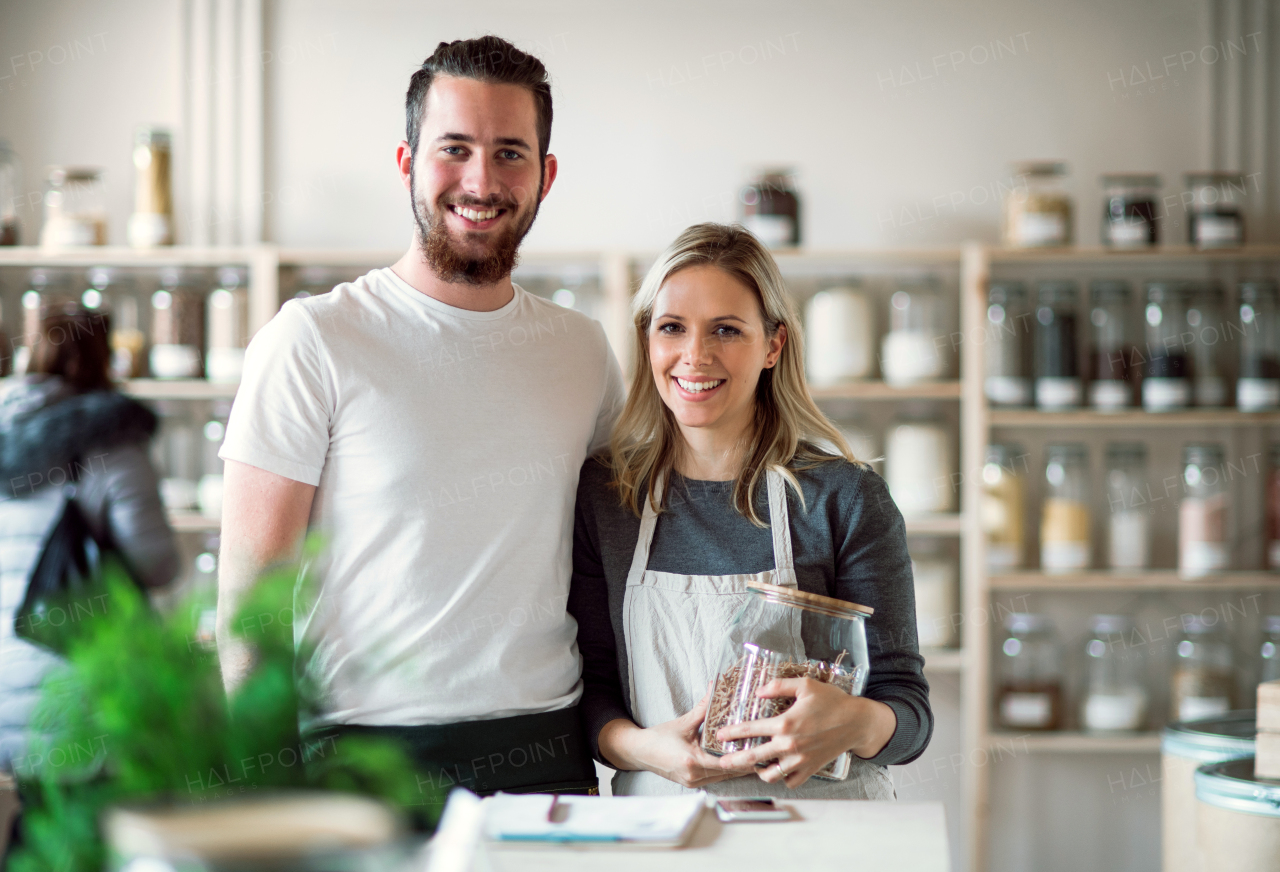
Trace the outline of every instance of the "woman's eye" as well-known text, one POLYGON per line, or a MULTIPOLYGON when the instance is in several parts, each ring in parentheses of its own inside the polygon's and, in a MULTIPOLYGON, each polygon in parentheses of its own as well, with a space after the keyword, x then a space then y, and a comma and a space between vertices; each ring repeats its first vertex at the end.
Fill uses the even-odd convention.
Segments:
POLYGON ((672 334, 680 331, 681 327, 678 323, 672 322, 661 324, 658 328, 658 333, 672 334))
POLYGON ((741 331, 733 327, 725 325, 722 325, 717 328, 717 334, 723 337, 735 337, 741 335, 741 331))

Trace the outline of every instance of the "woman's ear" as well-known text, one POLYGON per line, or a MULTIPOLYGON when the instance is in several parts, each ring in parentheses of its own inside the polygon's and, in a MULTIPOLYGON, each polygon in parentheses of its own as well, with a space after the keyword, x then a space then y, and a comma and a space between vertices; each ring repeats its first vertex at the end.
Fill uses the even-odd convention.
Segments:
POLYGON ((769 340, 769 352, 766 358, 765 365, 765 369, 771 369, 776 365, 786 341, 787 337, 787 329, 785 324, 780 324, 776 332, 769 340))

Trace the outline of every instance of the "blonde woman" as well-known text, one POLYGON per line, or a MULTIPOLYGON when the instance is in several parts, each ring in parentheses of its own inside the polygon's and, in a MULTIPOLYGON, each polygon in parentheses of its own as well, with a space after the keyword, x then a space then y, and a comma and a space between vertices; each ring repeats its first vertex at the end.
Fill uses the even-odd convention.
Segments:
POLYGON ((802 331, 775 262, 755 238, 740 227, 701 223, 688 229, 656 260, 633 303, 636 349, 630 395, 613 435, 610 455, 586 462, 578 486, 570 611, 577 617, 584 668, 583 716, 596 759, 618 771, 612 786, 616 794, 658 794, 700 789, 723 795, 893 799, 894 792, 885 767, 915 760, 929 742, 933 721, 916 641, 913 583, 903 521, 881 478, 851 455, 844 440, 814 404, 804 380, 802 331), (752 580, 799 586, 801 590, 872 606, 867 635, 872 668, 863 698, 806 678, 774 682, 761 693, 797 699, 785 715, 722 729, 722 740, 758 735, 769 739, 757 748, 716 758, 701 750, 699 736, 722 635, 752 580), (810 778, 846 750, 854 754, 853 772, 843 783, 810 778))

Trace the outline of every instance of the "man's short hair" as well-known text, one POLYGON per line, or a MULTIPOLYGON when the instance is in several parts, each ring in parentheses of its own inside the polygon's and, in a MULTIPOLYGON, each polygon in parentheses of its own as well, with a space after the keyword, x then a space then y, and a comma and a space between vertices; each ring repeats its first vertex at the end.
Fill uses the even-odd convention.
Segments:
POLYGON ((412 155, 416 157, 427 94, 432 83, 437 75, 466 78, 490 84, 513 84, 526 88, 532 93, 535 103, 539 157, 542 162, 548 153, 553 111, 551 89, 545 66, 537 58, 523 52, 507 41, 493 35, 487 35, 476 39, 441 42, 433 53, 412 76, 406 96, 406 136, 412 155))

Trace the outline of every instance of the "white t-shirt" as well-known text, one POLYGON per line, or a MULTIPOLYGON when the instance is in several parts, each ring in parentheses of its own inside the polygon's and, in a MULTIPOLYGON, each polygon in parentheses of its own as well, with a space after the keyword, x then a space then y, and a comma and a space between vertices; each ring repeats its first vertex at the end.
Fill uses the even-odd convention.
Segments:
POLYGON ((512 302, 493 312, 457 309, 420 293, 384 267, 320 296, 290 302, 253 338, 220 456, 317 486, 309 527, 323 535, 328 545, 314 567, 321 586, 316 603, 299 603, 294 637, 313 652, 304 667, 323 692, 317 724, 422 725, 553 711, 575 703, 581 692, 575 621, 565 611, 570 583, 574 502, 579 470, 586 457, 605 446, 623 402, 622 375, 599 323, 517 288, 512 302))

